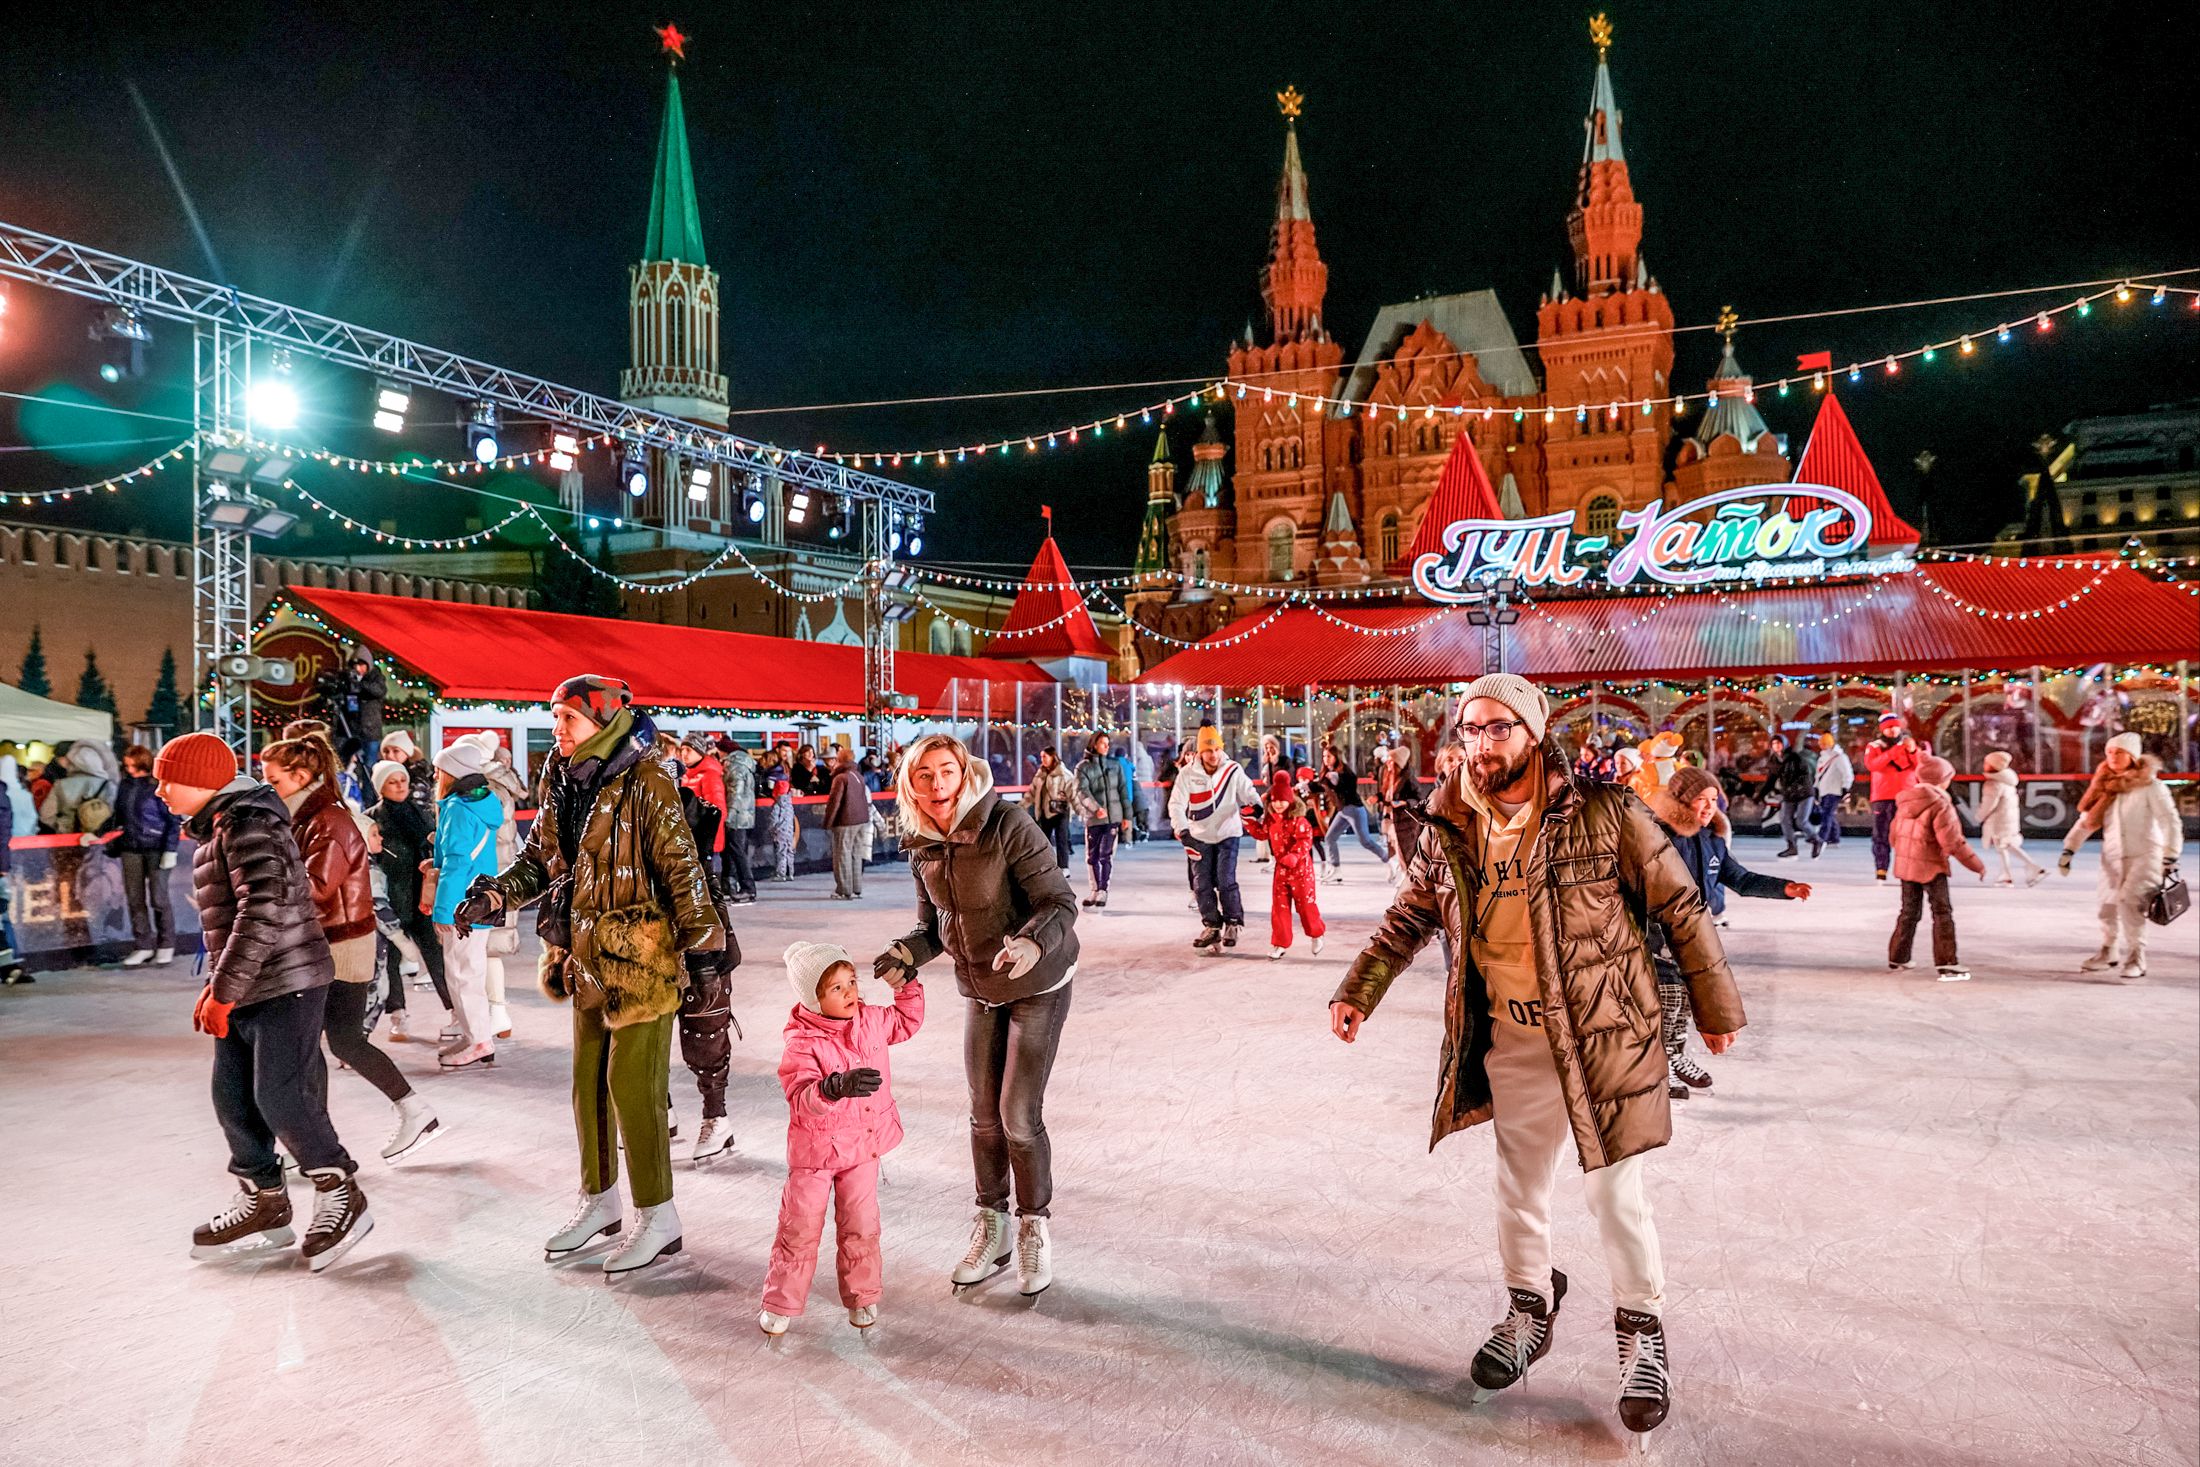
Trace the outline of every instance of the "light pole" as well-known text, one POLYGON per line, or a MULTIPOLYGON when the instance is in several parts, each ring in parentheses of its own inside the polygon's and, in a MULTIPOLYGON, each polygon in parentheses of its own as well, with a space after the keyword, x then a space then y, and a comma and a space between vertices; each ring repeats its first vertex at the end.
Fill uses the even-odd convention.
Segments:
POLYGON ((1519 583, 1515 577, 1501 576, 1487 582, 1481 603, 1471 605, 1465 614, 1469 625, 1483 628, 1485 633, 1483 668, 1484 674, 1506 671, 1504 628, 1517 623, 1520 613, 1510 604, 1519 593, 1519 583))

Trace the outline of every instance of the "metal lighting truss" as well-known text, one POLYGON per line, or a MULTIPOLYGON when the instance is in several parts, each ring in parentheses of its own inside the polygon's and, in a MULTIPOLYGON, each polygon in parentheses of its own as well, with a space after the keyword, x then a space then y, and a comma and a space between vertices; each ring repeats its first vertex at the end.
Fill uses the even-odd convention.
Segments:
MULTIPOLYGON (((200 334, 194 420, 203 431, 218 434, 242 427, 250 342, 260 343, 467 400, 486 402, 694 461, 707 461, 768 480, 864 503, 868 574, 882 577, 891 559, 887 511, 926 513, 935 507, 932 492, 825 460, 649 411, 0 221, 0 276, 186 323, 200 334), (205 336, 213 334, 212 362, 205 336)), ((202 522, 196 545, 196 583, 201 586, 193 679, 201 685, 212 658, 231 648, 227 607, 250 600, 250 554, 219 557, 202 522), (239 579, 237 585, 218 592, 209 584, 219 572, 239 579)), ((885 707, 892 703, 892 627, 876 616, 865 616, 866 661, 868 706, 885 707)))

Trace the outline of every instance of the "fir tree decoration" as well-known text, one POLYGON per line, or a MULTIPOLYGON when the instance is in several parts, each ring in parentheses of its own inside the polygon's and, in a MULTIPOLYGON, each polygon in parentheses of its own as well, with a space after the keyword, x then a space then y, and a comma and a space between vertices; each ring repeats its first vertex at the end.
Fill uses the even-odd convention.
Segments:
POLYGON ((34 623, 29 644, 24 655, 16 684, 24 691, 40 697, 51 696, 51 688, 42 641, 41 627, 34 623))
POLYGON ((592 561, 600 574, 585 574, 590 586, 586 614, 609 619, 623 619, 625 610, 622 592, 617 582, 609 578, 616 573, 609 544, 609 533, 601 534, 592 561))
POLYGON ((146 724, 170 733, 182 731, 183 715, 177 677, 177 667, 173 648, 164 650, 156 684, 144 720, 146 724))
POLYGON ((87 650, 85 666, 80 678, 75 699, 76 706, 89 710, 103 711, 119 719, 117 705, 111 688, 98 667, 95 651, 87 650))

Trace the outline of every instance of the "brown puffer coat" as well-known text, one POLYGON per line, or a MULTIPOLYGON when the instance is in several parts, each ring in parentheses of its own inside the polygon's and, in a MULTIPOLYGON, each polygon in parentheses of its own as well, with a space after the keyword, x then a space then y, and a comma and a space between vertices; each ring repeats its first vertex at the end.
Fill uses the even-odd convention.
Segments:
POLYGON ((184 831, 196 844, 192 868, 192 897, 204 931, 206 976, 217 1000, 243 1007, 330 983, 336 966, 317 917, 288 812, 272 788, 240 776, 184 824, 184 831))
POLYGON ((623 710, 605 731, 618 733, 610 753, 578 770, 554 752, 546 763, 540 787, 545 793, 536 819, 513 864, 493 880, 513 909, 544 897, 561 877, 571 876, 569 915, 562 918, 567 945, 556 944, 546 929, 540 972, 543 991, 558 1002, 577 997, 583 1007, 601 1008, 607 1028, 646 1023, 678 1011, 687 951, 719 949, 725 940, 675 782, 639 738, 627 736, 634 718, 623 710))
POLYGON ((324 783, 311 786, 292 815, 293 832, 303 858, 321 926, 331 944, 373 934, 376 930, 370 871, 370 853, 354 817, 336 793, 324 783))
MULTIPOLYGON (((1650 922, 1665 924, 1701 1031, 1726 1035, 1744 1027, 1742 1006, 1699 888, 1646 807, 1622 787, 1574 783, 1561 760, 1546 752, 1545 805, 1527 867, 1531 917, 1545 1028, 1584 1171, 1600 1168, 1667 1143, 1671 1127, 1657 985, 1646 934, 1650 922)), ((1427 800, 1424 829, 1407 865, 1407 882, 1333 998, 1371 1014, 1392 982, 1442 926, 1452 934, 1456 965, 1446 990, 1446 1029, 1430 1144, 1490 1119, 1494 1110, 1484 1062, 1492 1044, 1490 1001, 1462 923, 1461 892, 1471 904, 1479 896, 1476 815, 1453 780, 1445 780, 1427 800)))

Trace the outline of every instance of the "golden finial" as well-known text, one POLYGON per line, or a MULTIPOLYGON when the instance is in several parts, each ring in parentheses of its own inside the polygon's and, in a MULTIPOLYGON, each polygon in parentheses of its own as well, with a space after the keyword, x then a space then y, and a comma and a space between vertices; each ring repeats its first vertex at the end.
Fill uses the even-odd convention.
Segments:
POLYGON ((1730 346, 1738 329, 1739 317, 1731 305, 1721 307, 1715 329, 1726 341, 1730 346))
POLYGON ((1597 47, 1602 62, 1612 43, 1613 35, 1613 28, 1606 13, 1601 12, 1590 20, 1590 32, 1593 44, 1597 47))
POLYGON ((1295 120, 1300 116, 1305 98, 1293 85, 1287 85, 1286 89, 1275 94, 1276 100, 1283 116, 1290 120, 1295 120))

